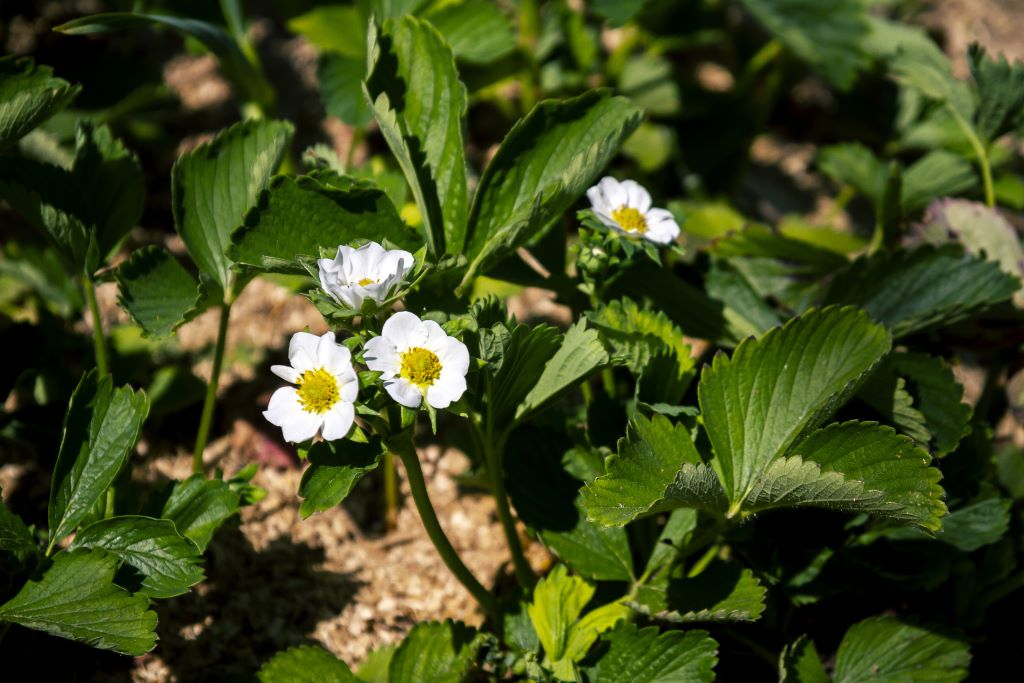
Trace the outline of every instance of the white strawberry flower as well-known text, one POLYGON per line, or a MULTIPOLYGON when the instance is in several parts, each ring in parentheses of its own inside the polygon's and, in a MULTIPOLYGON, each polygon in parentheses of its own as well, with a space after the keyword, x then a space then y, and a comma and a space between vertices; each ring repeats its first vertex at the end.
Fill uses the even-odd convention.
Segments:
POLYGON ((435 409, 443 409, 459 399, 466 390, 466 376, 470 360, 467 347, 460 341, 446 334, 436 322, 428 320, 424 321, 411 312, 397 312, 384 323, 381 335, 366 342, 364 356, 367 366, 372 370, 381 372, 385 389, 396 402, 410 408, 418 408, 424 399, 435 409))
POLYGON ((319 278, 322 288, 338 302, 354 310, 359 311, 365 299, 369 299, 380 304, 388 299, 413 267, 414 261, 412 254, 403 250, 387 250, 374 241, 359 247, 339 246, 335 259, 318 259, 319 278))
POLYGON ((337 343, 333 331, 319 336, 305 332, 298 332, 292 336, 289 347, 290 366, 276 364, 270 368, 273 373, 298 387, 282 387, 273 393, 264 417, 271 423, 282 428, 285 441, 297 443, 312 439, 319 431, 325 440, 337 440, 346 436, 354 420, 354 405, 358 392, 358 378, 352 364, 349 349, 337 343))
POLYGON ((647 190, 633 180, 619 181, 611 177, 604 177, 594 186, 587 190, 587 194, 594 212, 602 223, 611 228, 632 237, 639 237, 657 244, 669 244, 678 237, 680 229, 671 212, 665 209, 651 207, 652 202, 651 197, 647 190))

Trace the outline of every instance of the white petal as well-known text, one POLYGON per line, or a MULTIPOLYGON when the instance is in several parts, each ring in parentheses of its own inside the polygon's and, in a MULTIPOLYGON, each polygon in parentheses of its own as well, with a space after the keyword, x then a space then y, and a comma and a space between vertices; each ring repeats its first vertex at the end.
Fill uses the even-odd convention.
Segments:
POLYGON ((301 373, 316 367, 317 353, 317 348, 319 343, 320 337, 310 333, 304 332, 297 332, 292 336, 289 346, 289 360, 293 368, 301 373))
POLYGON ((364 359, 369 370, 382 372, 382 379, 389 379, 399 372, 401 359, 393 342, 382 336, 378 336, 367 341, 364 348, 364 359))
POLYGON ((605 198, 602 193, 600 185, 595 185, 587 190, 587 196, 591 203, 591 207, 595 212, 599 213, 603 212, 607 213, 610 209, 605 198))
POLYGON ((313 438, 324 423, 321 415, 300 411, 299 415, 282 425, 283 438, 288 442, 299 443, 313 438))
POLYGON ((427 389, 426 398, 429 404, 437 409, 447 408, 453 402, 458 400, 466 390, 466 381, 464 375, 449 371, 443 370, 439 379, 427 389))
POLYGON ((363 300, 370 299, 379 304, 387 298, 390 289, 388 281, 385 280, 381 282, 367 285, 357 285, 353 288, 355 293, 363 300))
POLYGON ((360 309, 364 298, 358 287, 344 283, 336 288, 337 293, 337 297, 343 304, 351 309, 356 310, 360 309))
POLYGON ((674 217, 671 212, 665 209, 652 209, 647 212, 646 218, 648 222, 648 231, 644 235, 645 238, 653 242, 661 244, 666 244, 675 240, 680 233, 680 229, 674 217))
POLYGON ((359 387, 358 378, 354 369, 350 366, 348 369, 336 377, 339 387, 339 395, 342 402, 354 403, 358 395, 359 387))
POLYGON ((262 413, 268 421, 276 426, 281 426, 303 412, 297 396, 297 390, 292 387, 283 387, 276 390, 269 401, 268 409, 262 413))
POLYGON ((610 210, 616 209, 626 204, 628 200, 628 196, 625 190, 619 182, 615 178, 609 177, 604 177, 598 184, 610 210))
POLYGON ((332 374, 337 375, 347 368, 351 368, 351 353, 347 347, 337 343, 333 332, 327 332, 320 339, 317 352, 318 367, 322 367, 332 374))
POLYGON ((409 311, 403 311, 394 314, 385 322, 382 331, 382 336, 390 340, 400 352, 412 347, 422 347, 427 338, 427 329, 419 317, 409 311))
POLYGON ((633 180, 625 180, 620 184, 627 194, 627 205, 638 210, 642 213, 647 212, 651 207, 651 197, 647 190, 633 180))
POLYGON ((421 321, 428 334, 424 340, 423 347, 436 353, 439 351, 441 346, 448 337, 448 336, 437 322, 432 320, 421 321))
POLYGON ((283 365, 272 365, 270 369, 276 375, 282 379, 293 384, 297 383, 301 373, 289 366, 283 365))
POLYGON ((403 250, 388 250, 379 263, 379 267, 383 273, 390 275, 397 275, 399 280, 407 273, 413 269, 415 261, 412 254, 403 250))
POLYGON ((403 378, 397 377, 384 383, 384 386, 389 395, 398 403, 410 408, 417 408, 421 405, 422 399, 422 395, 419 389, 414 385, 403 378))
POLYGON ((322 435, 324 439, 330 441, 344 438, 348 433, 354 420, 354 408, 352 403, 338 402, 323 416, 323 424, 322 435))
POLYGON ((351 255, 351 272, 352 278, 349 283, 355 284, 360 280, 366 278, 376 280, 377 264, 386 251, 377 242, 368 242, 368 243, 353 251, 351 255))
POLYGON ((355 250, 351 247, 346 245, 340 245, 334 261, 336 266, 336 270, 339 276, 339 282, 346 284, 351 282, 352 262, 352 255, 355 250))
POLYGON ((465 344, 453 337, 446 337, 434 350, 441 362, 442 368, 442 376, 449 371, 464 377, 468 371, 470 362, 470 358, 468 350, 465 344))

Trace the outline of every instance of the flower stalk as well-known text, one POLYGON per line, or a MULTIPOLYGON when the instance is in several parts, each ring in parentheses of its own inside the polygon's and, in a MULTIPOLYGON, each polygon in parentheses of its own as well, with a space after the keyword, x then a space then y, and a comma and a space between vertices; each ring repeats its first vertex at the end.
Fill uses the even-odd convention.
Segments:
POLYGON ((212 372, 208 384, 193 454, 193 474, 204 474, 203 453, 207 444, 215 406, 217 389, 226 345, 226 339, 231 305, 226 302, 221 304, 219 327, 216 342, 212 372))
POLYGON ((492 432, 489 426, 482 439, 487 471, 490 479, 499 519, 506 537, 517 581, 525 591, 531 590, 534 585, 536 578, 525 556, 511 511, 505 486, 503 472, 503 444, 495 444, 492 432))
POLYGON ((102 378, 110 374, 107 351, 103 334, 102 322, 96 297, 94 284, 89 274, 85 273, 82 278, 84 294, 88 304, 92 321, 92 331, 95 353, 95 359, 99 377, 102 378))

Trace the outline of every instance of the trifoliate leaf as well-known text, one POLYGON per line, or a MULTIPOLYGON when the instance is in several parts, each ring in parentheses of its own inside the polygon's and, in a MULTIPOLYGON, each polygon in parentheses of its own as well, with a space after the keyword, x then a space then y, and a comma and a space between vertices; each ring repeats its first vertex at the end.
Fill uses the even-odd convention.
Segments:
POLYGON ((51 67, 35 64, 31 58, 10 55, 0 59, 0 150, 8 147, 72 101, 81 89, 79 85, 73 85, 62 79, 54 77, 51 67))
POLYGON ((965 318, 995 304, 1009 299, 1020 287, 1019 281, 1001 271, 997 264, 964 253, 955 245, 939 248, 924 247, 911 251, 880 252, 858 259, 834 279, 825 297, 826 303, 854 304, 866 310, 872 319, 889 327, 896 338, 925 329, 947 325, 965 318))
POLYGON ((142 329, 145 337, 159 339, 170 335, 180 326, 204 310, 205 297, 192 276, 168 250, 158 246, 151 246, 133 251, 129 259, 116 269, 115 276, 119 285, 119 303, 142 329))
POLYGON ((442 36, 428 23, 410 16, 406 16, 380 28, 372 22, 368 43, 369 69, 365 84, 375 117, 383 135, 405 174, 421 213, 427 242, 436 259, 445 253, 462 254, 466 236, 467 197, 465 152, 462 134, 462 119, 466 110, 465 86, 459 81, 451 49, 442 36))
POLYGON ((303 518, 332 508, 344 500, 362 477, 377 467, 383 454, 379 441, 375 439, 368 444, 347 440, 314 443, 307 456, 310 465, 303 474, 298 494, 304 499, 299 510, 303 518))
POLYGON ((740 344, 731 357, 720 353, 702 373, 698 393, 705 426, 715 453, 712 463, 731 502, 735 504, 744 498, 759 475, 802 436, 821 424, 843 404, 866 374, 889 350, 892 340, 885 329, 870 322, 863 312, 849 308, 829 308, 819 311, 811 311, 768 333, 759 340, 748 340, 740 344))
POLYGON ((52 479, 48 512, 49 542, 50 548, 72 532, 84 520, 95 503, 113 482, 125 464, 134 447, 149 409, 148 400, 142 391, 135 392, 128 386, 115 388, 109 375, 100 379, 94 370, 81 379, 71 398, 65 417, 61 444, 52 479))
POLYGON ((475 196, 467 230, 466 239, 470 267, 462 283, 462 287, 530 239, 551 221, 565 212, 591 184, 615 153, 621 143, 640 123, 640 111, 623 97, 611 97, 607 91, 590 91, 578 97, 560 102, 550 101, 542 102, 512 128, 484 172, 475 196))
POLYGON ((260 683, 358 683, 359 679, 353 674, 347 665, 322 647, 316 646, 304 645, 290 648, 277 654, 263 665, 257 674, 260 683))
POLYGON ((227 255, 232 232, 243 224, 247 212, 255 205, 261 192, 279 165, 290 141, 293 129, 290 123, 280 121, 252 120, 236 124, 220 132, 213 141, 181 156, 175 164, 172 172, 173 210, 176 226, 200 272, 212 278, 227 292, 235 279, 231 271, 232 260, 227 255))
POLYGON ((482 640, 481 635, 475 630, 459 622, 446 621, 442 622, 424 622, 416 625, 394 653, 389 668, 388 683, 460 683, 469 671, 482 640))
POLYGON ((179 534, 171 520, 129 515, 100 520, 82 529, 76 536, 69 549, 88 548, 100 548, 141 572, 142 580, 140 591, 154 598, 168 598, 183 594, 191 587, 203 580, 202 555, 194 544, 179 534))
POLYGON ((11 600, 0 606, 0 620, 13 623, 99 648, 136 656, 146 653, 154 647, 157 637, 155 631, 158 615, 148 609, 148 599, 143 595, 132 595, 112 582, 118 563, 117 557, 99 550, 79 550, 72 552, 61 552, 54 556, 52 564, 37 578, 30 579, 11 600))
POLYGON ((254 207, 246 216, 245 223, 231 234, 230 258, 236 263, 252 269, 301 274, 307 273, 297 259, 301 256, 319 259, 321 247, 333 253, 338 246, 359 239, 388 240, 398 246, 415 251, 418 246, 415 234, 406 228, 387 195, 378 189, 335 176, 317 173, 311 176, 294 177, 280 176, 272 179, 254 207), (348 183, 348 187, 337 187, 342 182, 348 183))
POLYGON ((906 681, 928 681, 932 683, 957 683, 967 677, 970 656, 967 645, 961 641, 920 627, 903 623, 893 617, 876 617, 860 622, 848 630, 839 648, 833 679, 835 683, 902 683, 906 681))
POLYGON ((852 86, 858 74, 868 66, 869 58, 861 44, 869 31, 866 6, 857 0, 839 0, 825 4, 812 0, 741 0, 742 5, 786 46, 837 87, 845 91, 852 86))
POLYGON ((642 613, 663 621, 678 623, 730 621, 757 621, 764 610, 766 590, 749 569, 716 561, 695 577, 679 579, 665 578, 640 587, 637 592, 635 601, 630 603, 632 607, 642 613))
POLYGON ((240 503, 240 494, 230 488, 228 483, 219 479, 206 479, 202 474, 195 474, 175 484, 169 497, 165 503, 160 517, 174 522, 176 528, 181 534, 195 543, 201 552, 205 549, 219 525, 238 512, 240 503))
POLYGON ((608 650, 588 672, 588 680, 592 683, 616 683, 627 681, 634 683, 710 683, 714 680, 714 668, 717 663, 717 643, 703 630, 660 632, 657 627, 638 628, 635 624, 622 624, 601 637, 609 645, 608 650))

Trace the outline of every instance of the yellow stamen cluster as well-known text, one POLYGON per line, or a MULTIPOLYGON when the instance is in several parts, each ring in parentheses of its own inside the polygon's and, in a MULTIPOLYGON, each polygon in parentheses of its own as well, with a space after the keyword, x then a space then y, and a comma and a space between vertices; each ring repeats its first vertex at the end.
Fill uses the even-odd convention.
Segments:
POLYGON ((435 353, 427 349, 419 347, 415 347, 407 350, 401 354, 400 376, 421 388, 429 387, 441 376, 441 362, 435 353))
POLYGON ((377 284, 377 281, 370 278, 364 278, 360 280, 356 283, 360 286, 366 286, 372 284, 377 284))
POLYGON ((299 377, 297 394, 303 410, 309 413, 320 414, 325 412, 340 400, 338 381, 326 370, 321 368, 306 371, 299 377))
POLYGON ((641 234, 646 233, 648 228, 645 217, 638 209, 622 205, 611 212, 611 216, 622 229, 627 232, 641 234))

